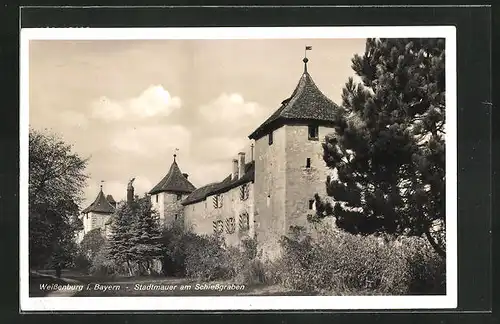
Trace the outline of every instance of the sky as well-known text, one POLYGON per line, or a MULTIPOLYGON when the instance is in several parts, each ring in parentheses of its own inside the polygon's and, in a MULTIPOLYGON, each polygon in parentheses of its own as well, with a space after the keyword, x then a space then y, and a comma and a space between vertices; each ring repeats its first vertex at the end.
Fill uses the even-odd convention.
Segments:
POLYGON ((351 60, 354 54, 364 52, 365 39, 299 39, 267 40, 94 40, 90 41, 32 40, 29 46, 29 125, 36 129, 47 129, 57 134, 81 156, 90 158, 86 171, 89 176, 88 184, 84 191, 86 206, 96 198, 102 180, 104 193, 112 195, 118 201, 125 198, 127 181, 135 176, 135 192, 141 196, 152 188, 167 174, 177 148, 177 161, 182 172, 189 174, 189 180, 197 187, 221 180, 231 172, 231 162, 241 150, 250 155, 248 135, 267 119, 294 90, 304 69, 303 59, 305 45, 312 46, 312 50, 306 52, 309 59, 308 71, 321 91, 339 105, 343 85, 354 73, 351 68, 351 60))

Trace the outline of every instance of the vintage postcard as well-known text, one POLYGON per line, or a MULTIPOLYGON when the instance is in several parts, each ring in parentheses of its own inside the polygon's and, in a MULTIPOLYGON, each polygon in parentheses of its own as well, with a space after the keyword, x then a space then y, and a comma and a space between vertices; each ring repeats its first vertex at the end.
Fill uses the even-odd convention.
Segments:
POLYGON ((455 28, 450 26, 404 27, 382 27, 81 29, 25 29, 21 30, 20 207, 20 310, 26 311, 236 310, 432 309, 457 307, 457 264, 456 49, 455 28))

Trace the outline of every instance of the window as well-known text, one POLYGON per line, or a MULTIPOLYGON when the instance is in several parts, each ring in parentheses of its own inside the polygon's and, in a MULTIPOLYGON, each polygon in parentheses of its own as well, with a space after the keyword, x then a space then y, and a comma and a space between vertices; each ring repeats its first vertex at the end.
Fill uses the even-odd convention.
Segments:
POLYGON ((308 136, 309 140, 318 140, 318 126, 315 126, 311 125, 309 126, 308 127, 308 136))
POLYGON ((89 213, 85 214, 86 216, 87 221, 88 219, 88 214, 89 213))
POLYGON ((231 218, 226 219, 226 232, 229 234, 233 234, 235 231, 235 220, 232 216, 231 218))
POLYGON ((223 204, 222 203, 222 195, 220 194, 213 196, 213 204, 214 208, 222 208, 223 204))
POLYGON ((175 214, 174 219, 177 220, 178 220, 178 214, 175 214))
POLYGON ((311 158, 307 158, 306 161, 306 168, 310 168, 311 166, 311 158))
POLYGON ((245 210, 244 212, 240 214, 239 219, 239 225, 240 231, 245 231, 249 229, 249 216, 247 212, 245 210))
POLYGON ((268 139, 269 145, 272 145, 273 143, 273 132, 271 131, 268 135, 268 139))
POLYGON ((219 234, 223 232, 223 221, 221 220, 217 221, 213 221, 213 230, 215 234, 219 234))
POLYGON ((158 199, 159 195, 157 195, 159 194, 155 195, 156 199, 156 203, 158 203, 159 197, 158 199))
POLYGON ((247 184, 243 184, 240 188, 240 200, 242 200, 243 201, 248 199, 249 195, 249 185, 247 184))
POLYGON ((178 201, 182 199, 182 194, 177 194, 177 199, 178 201))
POLYGON ((311 211, 314 207, 314 202, 316 201, 312 200, 309 200, 309 208, 311 211))

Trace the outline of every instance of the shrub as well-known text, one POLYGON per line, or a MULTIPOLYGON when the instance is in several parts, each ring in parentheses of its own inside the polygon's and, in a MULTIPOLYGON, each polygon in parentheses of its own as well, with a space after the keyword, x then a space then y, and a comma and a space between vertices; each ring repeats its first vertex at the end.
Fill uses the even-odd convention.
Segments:
POLYGON ((390 294, 395 295, 433 293, 443 293, 444 281, 443 260, 433 252, 425 239, 416 237, 394 240, 372 235, 368 236, 354 235, 334 229, 321 226, 314 234, 314 238, 303 230, 296 228, 292 229, 291 235, 282 239, 282 257, 272 263, 271 267, 275 273, 270 279, 287 287, 307 291, 323 292, 330 294, 390 294))
POLYGON ((226 252, 228 256, 226 260, 227 262, 227 266, 230 275, 236 283, 241 284, 247 284, 247 285, 266 282, 266 271, 264 263, 257 258, 257 241, 254 239, 243 239, 239 247, 231 247, 227 248, 226 252))
POLYGON ((185 266, 187 276, 203 280, 227 279, 232 277, 235 273, 231 271, 230 260, 230 255, 224 246, 224 242, 221 238, 214 236, 204 236, 192 235, 186 245, 185 266))
POLYGON ((92 263, 87 256, 82 253, 78 253, 75 257, 74 262, 74 269, 78 270, 84 273, 88 273, 92 263))
POLYGON ((109 254, 109 248, 108 244, 104 244, 100 250, 96 252, 89 270, 90 274, 97 276, 110 276, 118 274, 123 274, 127 273, 124 267, 115 263, 109 254))

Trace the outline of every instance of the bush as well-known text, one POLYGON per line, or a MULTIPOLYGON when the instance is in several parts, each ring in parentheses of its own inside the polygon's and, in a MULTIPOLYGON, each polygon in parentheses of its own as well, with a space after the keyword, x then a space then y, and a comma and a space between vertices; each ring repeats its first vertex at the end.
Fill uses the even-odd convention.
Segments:
POLYGON ((272 263, 271 267, 274 272, 274 276, 268 276, 271 280, 290 288, 307 291, 323 292, 330 294, 378 294, 391 295, 437 293, 444 293, 444 260, 435 254, 424 238, 405 238, 397 240, 390 240, 374 236, 364 236, 354 235, 334 229, 323 227, 318 229, 314 238, 298 228, 294 228, 290 237, 284 237, 281 242, 283 252, 281 258, 272 263))
POLYGON ((257 241, 254 239, 243 239, 239 247, 231 247, 227 248, 227 267, 231 276, 236 283, 241 284, 247 284, 247 285, 266 282, 266 273, 265 264, 257 258, 257 241))
POLYGON ((231 270, 229 254, 225 249, 224 242, 221 238, 214 236, 203 236, 193 235, 187 245, 185 261, 186 276, 203 280, 230 279, 233 274, 231 270))
POLYGON ((92 260, 92 264, 89 269, 90 274, 96 276, 110 276, 118 274, 126 274, 125 268, 121 265, 117 265, 111 257, 110 258, 108 244, 104 244, 99 251, 98 250, 92 260))
POLYGON ((243 239, 239 247, 227 246, 222 237, 202 235, 198 235, 186 230, 180 226, 173 224, 165 229, 163 233, 163 242, 166 249, 163 262, 163 268, 165 275, 173 275, 190 277, 200 280, 215 280, 232 279, 235 283, 248 284, 260 282, 264 282, 264 267, 262 263, 256 259, 257 253, 257 244, 255 239, 243 239))
POLYGON ((84 273, 88 273, 92 263, 87 256, 82 253, 78 253, 75 257, 74 262, 74 269, 78 270, 84 273))

